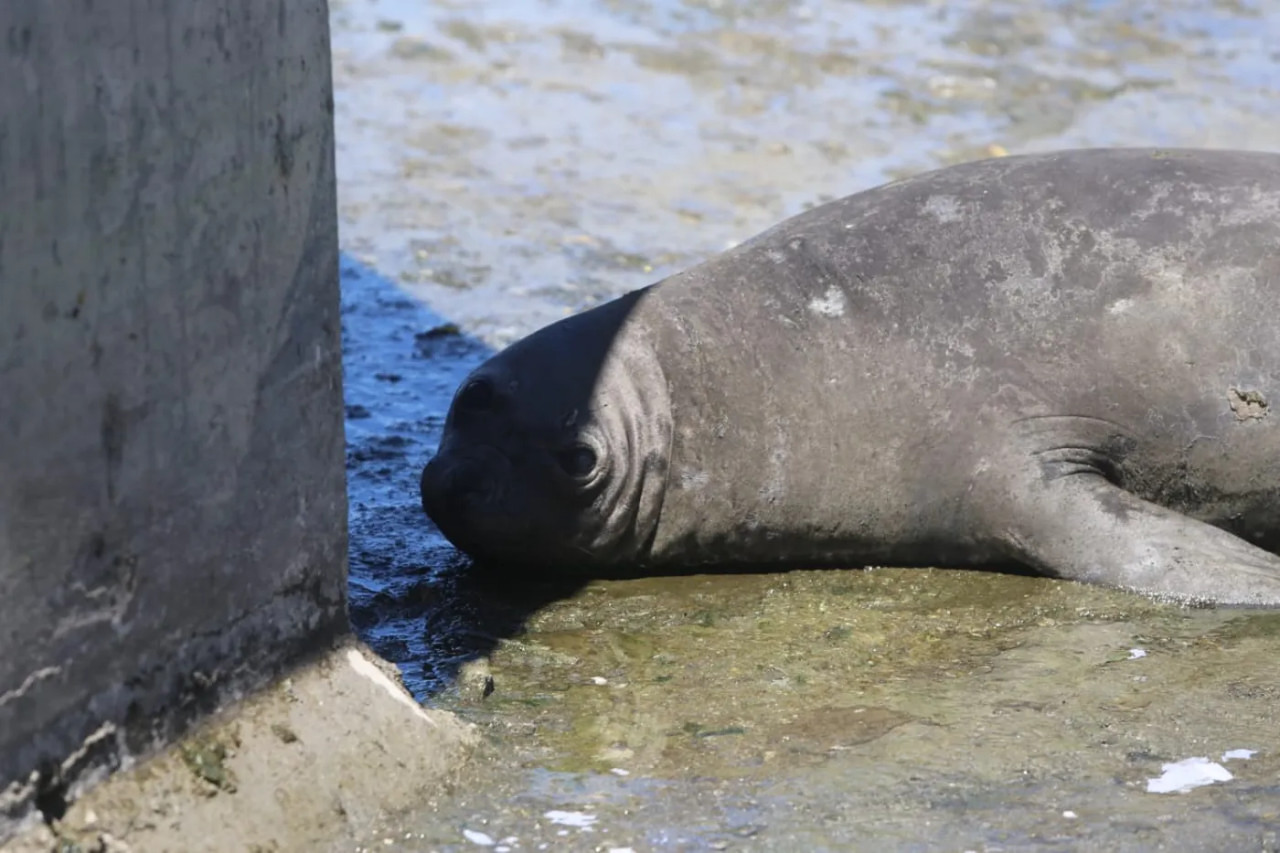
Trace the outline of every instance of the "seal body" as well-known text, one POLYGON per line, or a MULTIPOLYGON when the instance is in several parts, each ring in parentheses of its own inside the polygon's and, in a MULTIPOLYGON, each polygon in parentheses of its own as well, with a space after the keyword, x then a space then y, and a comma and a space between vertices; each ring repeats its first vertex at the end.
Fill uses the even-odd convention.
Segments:
POLYGON ((1280 425, 1271 408, 1280 402, 1280 155, 1223 151, 1099 149, 1010 157, 955 166, 882 186, 817 207, 683 273, 542 329, 476 368, 453 401, 438 453, 422 472, 423 507, 448 539, 481 561, 617 574, 723 565, 918 565, 974 567, 1020 564, 1047 574, 1190 601, 1280 606, 1280 425))

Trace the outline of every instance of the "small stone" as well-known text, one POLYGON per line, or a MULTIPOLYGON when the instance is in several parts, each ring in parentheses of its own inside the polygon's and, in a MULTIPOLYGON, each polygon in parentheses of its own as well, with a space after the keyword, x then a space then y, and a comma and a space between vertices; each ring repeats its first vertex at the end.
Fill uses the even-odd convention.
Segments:
POLYGON ((457 679, 458 690, 462 697, 469 701, 477 701, 485 699, 494 692, 496 685, 491 672, 489 658, 477 658, 463 664, 459 669, 457 679))
POLYGON ((277 723, 271 725, 270 729, 283 743, 288 744, 298 741, 298 736, 291 728, 283 724, 277 723))
POLYGON ((463 835, 467 840, 479 846, 490 847, 496 845, 491 836, 483 832, 467 829, 463 829, 463 835))
POLYGON ((131 847, 121 840, 116 838, 109 833, 104 832, 99 835, 99 848, 100 853, 131 853, 131 847))
POLYGON ((394 40, 390 48, 390 53, 396 58, 408 60, 448 61, 452 59, 453 55, 449 50, 429 43, 421 39, 409 36, 402 36, 394 40))

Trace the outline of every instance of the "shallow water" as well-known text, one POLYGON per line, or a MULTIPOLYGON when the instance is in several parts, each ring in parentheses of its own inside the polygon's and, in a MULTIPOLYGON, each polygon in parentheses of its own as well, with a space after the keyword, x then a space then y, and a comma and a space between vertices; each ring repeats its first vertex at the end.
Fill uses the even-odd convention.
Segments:
POLYGON ((416 695, 478 723, 489 737, 463 783, 369 844, 394 849, 480 849, 484 840, 518 849, 1133 849, 1276 850, 1280 815, 1280 615, 1186 610, 1052 580, 967 572, 889 570, 683 577, 587 584, 478 576, 430 527, 417 503, 417 473, 434 448, 453 387, 484 355, 551 320, 675 272, 808 206, 894 177, 973 157, 1073 146, 1143 144, 1280 149, 1280 4, 1188 2, 770 2, 638 0, 485 3, 333 0, 354 623, 364 638, 400 666, 416 695), (1200 755, 1217 762, 1234 777, 1179 795, 1146 792, 1165 764, 1200 755), (1258 751, 1250 759, 1221 759, 1239 748, 1258 751))

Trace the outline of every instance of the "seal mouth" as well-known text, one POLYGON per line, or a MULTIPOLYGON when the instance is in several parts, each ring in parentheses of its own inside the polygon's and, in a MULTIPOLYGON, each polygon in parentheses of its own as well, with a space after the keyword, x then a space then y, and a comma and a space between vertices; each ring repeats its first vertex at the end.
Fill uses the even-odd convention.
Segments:
POLYGON ((424 512, 449 540, 463 550, 468 550, 457 541, 473 539, 474 519, 491 516, 507 496, 506 478, 500 475, 504 468, 509 469, 508 461, 494 450, 480 449, 461 455, 439 453, 424 466, 420 481, 420 496, 424 512))
MULTIPOLYGON (((538 521, 538 500, 522 494, 504 475, 510 473, 511 463, 493 448, 468 448, 464 454, 439 453, 423 467, 420 485, 422 507, 429 519, 452 545, 478 563, 493 567, 512 566, 564 567, 595 564, 597 556, 589 550, 573 543, 557 539, 551 521, 538 521)), ((593 473, 592 484, 598 479, 593 473)))
MULTIPOLYGON (((521 565, 565 562, 559 555, 563 549, 557 545, 545 519, 540 522, 539 501, 524 492, 511 479, 512 464, 504 455, 491 448, 468 448, 464 453, 438 454, 423 467, 420 486, 423 511, 444 537, 455 547, 477 562, 492 565, 521 565)), ((574 555, 579 560, 589 555, 574 555)))

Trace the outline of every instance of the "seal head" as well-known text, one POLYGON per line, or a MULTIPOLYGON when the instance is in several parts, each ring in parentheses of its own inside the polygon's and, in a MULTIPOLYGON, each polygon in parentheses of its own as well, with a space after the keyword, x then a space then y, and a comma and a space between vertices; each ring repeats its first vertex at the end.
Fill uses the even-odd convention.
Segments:
POLYGON ((421 499, 427 515, 453 544, 479 561, 516 565, 553 565, 558 568, 595 568, 642 560, 656 527, 665 489, 672 429, 671 408, 665 378, 642 322, 633 313, 646 294, 643 290, 540 329, 482 364, 462 383, 451 405, 438 452, 421 473, 421 499))

